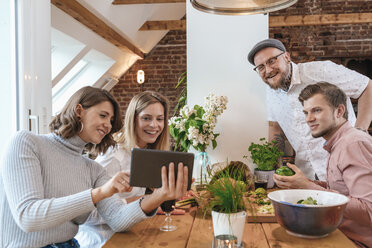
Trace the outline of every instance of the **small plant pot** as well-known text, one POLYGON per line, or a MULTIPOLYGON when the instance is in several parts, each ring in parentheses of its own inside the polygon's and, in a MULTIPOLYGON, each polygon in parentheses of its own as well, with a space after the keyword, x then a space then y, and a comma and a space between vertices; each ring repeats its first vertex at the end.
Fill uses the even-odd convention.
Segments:
POLYGON ((214 236, 226 234, 229 235, 233 235, 237 237, 237 243, 238 247, 240 246, 242 242, 242 238, 244 231, 246 216, 247 215, 245 211, 242 211, 237 213, 227 214, 214 211, 212 211, 212 217, 214 233, 214 236))
POLYGON ((268 181, 267 188, 272 188, 274 187, 274 183, 273 176, 275 172, 275 170, 265 171, 263 171, 255 169, 254 172, 255 175, 259 175, 264 174, 268 175, 268 181))

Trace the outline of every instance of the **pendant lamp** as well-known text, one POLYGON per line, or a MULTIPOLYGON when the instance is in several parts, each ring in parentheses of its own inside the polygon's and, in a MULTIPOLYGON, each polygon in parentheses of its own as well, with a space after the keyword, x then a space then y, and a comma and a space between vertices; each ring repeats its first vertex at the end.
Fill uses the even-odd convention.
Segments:
POLYGON ((259 14, 266 13, 279 10, 290 6, 297 2, 297 0, 190 0, 193 7, 201 11, 213 14, 228 15, 240 15, 259 14))

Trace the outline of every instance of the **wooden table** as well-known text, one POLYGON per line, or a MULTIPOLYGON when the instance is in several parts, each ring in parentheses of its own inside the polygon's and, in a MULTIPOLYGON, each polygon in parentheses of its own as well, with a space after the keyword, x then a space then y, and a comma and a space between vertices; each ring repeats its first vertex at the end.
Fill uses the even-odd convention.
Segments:
MULTIPOLYGON (((183 215, 172 216, 173 222, 179 228, 175 231, 171 232, 165 232, 158 230, 164 221, 164 215, 158 215, 134 226, 129 232, 123 233, 117 233, 105 244, 104 248, 134 247, 150 248, 164 248, 168 247, 183 248, 211 248, 213 237, 213 227, 211 217, 204 218, 199 214, 194 211, 183 215)), ((319 239, 305 239, 292 236, 286 233, 285 229, 276 223, 246 223, 243 238, 245 248, 300 248, 311 247, 334 248, 355 248, 356 246, 338 229, 326 237, 319 239)))

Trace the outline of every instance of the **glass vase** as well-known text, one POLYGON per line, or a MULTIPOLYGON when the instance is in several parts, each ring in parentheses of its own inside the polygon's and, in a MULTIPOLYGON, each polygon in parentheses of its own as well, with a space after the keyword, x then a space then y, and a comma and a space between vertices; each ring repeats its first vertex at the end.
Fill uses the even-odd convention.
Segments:
POLYGON ((205 189, 207 184, 209 183, 210 177, 209 179, 210 163, 210 159, 207 153, 205 152, 200 152, 200 153, 196 155, 195 160, 193 173, 193 177, 195 178, 194 186, 195 185, 197 191, 200 191, 205 189))

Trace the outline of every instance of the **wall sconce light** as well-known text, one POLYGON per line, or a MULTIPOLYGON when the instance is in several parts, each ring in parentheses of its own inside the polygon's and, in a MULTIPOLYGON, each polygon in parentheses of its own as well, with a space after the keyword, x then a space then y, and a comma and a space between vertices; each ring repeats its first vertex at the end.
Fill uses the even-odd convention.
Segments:
POLYGON ((145 74, 143 70, 138 70, 137 73, 137 81, 139 85, 140 83, 140 85, 144 83, 145 79, 145 74))

